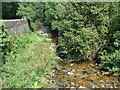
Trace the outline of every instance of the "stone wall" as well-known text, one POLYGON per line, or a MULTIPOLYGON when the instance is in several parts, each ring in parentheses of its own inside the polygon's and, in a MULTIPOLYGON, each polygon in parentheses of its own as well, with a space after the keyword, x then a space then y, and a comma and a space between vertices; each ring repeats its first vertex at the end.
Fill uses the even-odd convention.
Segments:
POLYGON ((22 33, 24 31, 29 29, 29 27, 27 21, 28 20, 17 19, 13 19, 15 20, 2 20, 6 26, 6 27, 8 31, 8 33, 10 36, 14 34, 12 33, 22 33))

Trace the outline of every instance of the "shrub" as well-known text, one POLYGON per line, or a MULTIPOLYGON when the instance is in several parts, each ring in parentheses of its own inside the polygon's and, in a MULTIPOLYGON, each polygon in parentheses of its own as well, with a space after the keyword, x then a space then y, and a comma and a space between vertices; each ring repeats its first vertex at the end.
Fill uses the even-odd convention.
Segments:
MULTIPOLYGON (((59 32, 59 39, 58 43, 61 50, 63 50, 63 53, 67 53, 66 58, 67 61, 78 61, 91 59, 95 59, 105 46, 107 42, 106 34, 108 33, 109 21, 109 16, 107 15, 109 8, 109 3, 62 3, 57 5, 54 11, 55 14, 53 14, 54 18, 51 23, 51 25, 52 29, 60 31, 59 32), (60 12, 59 8, 63 10, 60 12)), ((49 15, 48 13, 47 15, 49 15)))
POLYGON ((116 50, 116 51, 112 53, 106 52, 105 49, 102 53, 101 57, 100 55, 101 61, 101 62, 100 66, 107 70, 114 72, 119 71, 120 71, 120 50, 116 50))
POLYGON ((1 58, 3 63, 5 63, 5 57, 11 50, 10 43, 9 45, 10 38, 9 38, 7 30, 5 26, 1 20, 0 22, 0 53, 1 51, 0 55, 1 57, 0 58, 1 58))
POLYGON ((120 24, 120 20, 118 19, 120 16, 120 14, 116 15, 113 19, 110 27, 109 38, 109 42, 107 47, 104 49, 107 49, 103 51, 101 57, 100 55, 101 62, 100 66, 101 66, 106 69, 110 71, 116 72, 114 71, 120 71, 120 26, 119 28, 120 24))
MULTIPOLYGON (((110 59, 112 62, 114 57, 118 58, 117 57, 119 50, 119 40, 120 42, 119 35, 119 25, 120 20, 119 17, 120 17, 119 13, 119 7, 118 7, 120 3, 118 2, 71 2, 62 3, 62 2, 57 3, 47 2, 45 3, 41 2, 39 3, 34 3, 33 6, 36 12, 36 18, 39 18, 44 23, 49 26, 50 30, 57 31, 59 32, 58 46, 60 46, 58 48, 64 55, 65 60, 70 61, 79 61, 93 59, 98 59, 98 58, 101 54, 101 60, 102 58, 101 64, 104 63, 105 65, 104 61, 107 63, 110 59), (107 57, 110 58, 105 61, 104 57, 107 57)), ((116 64, 112 64, 114 68, 114 66, 116 64)), ((118 62, 119 60, 115 61, 118 62)))

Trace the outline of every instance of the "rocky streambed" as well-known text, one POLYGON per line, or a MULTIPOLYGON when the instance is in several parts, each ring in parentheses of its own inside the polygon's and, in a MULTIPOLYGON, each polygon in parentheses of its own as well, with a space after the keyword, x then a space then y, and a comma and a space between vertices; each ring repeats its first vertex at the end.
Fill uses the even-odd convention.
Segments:
POLYGON ((73 87, 78 88, 120 88, 120 82, 118 81, 118 77, 114 76, 109 72, 101 70, 99 70, 98 66, 94 65, 96 64, 95 61, 85 61, 87 62, 77 63, 71 63, 59 62, 59 65, 63 68, 60 70, 53 70, 54 74, 54 76, 52 76, 52 80, 50 82, 52 86, 53 84, 53 87, 62 88, 69 88, 73 87))

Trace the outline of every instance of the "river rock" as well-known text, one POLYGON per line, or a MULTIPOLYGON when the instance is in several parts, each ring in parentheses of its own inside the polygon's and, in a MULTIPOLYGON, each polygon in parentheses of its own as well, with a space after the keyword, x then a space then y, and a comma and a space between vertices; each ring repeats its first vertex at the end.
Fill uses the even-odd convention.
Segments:
POLYGON ((54 72, 55 72, 55 70, 51 71, 54 72))
POLYGON ((50 81, 50 83, 55 83, 55 81, 50 81))
POLYGON ((87 87, 79 86, 81 87, 77 87, 80 88, 85 88, 87 87))
POLYGON ((74 87, 70 87, 70 90, 76 90, 76 88, 74 87))
POLYGON ((111 74, 108 72, 102 72, 102 75, 106 75, 107 76, 111 74))
POLYGON ((93 88, 101 88, 96 85, 93 85, 93 88))
POLYGON ((102 85, 103 88, 106 86, 102 85))
POLYGON ((70 64, 71 68, 73 65, 74 64, 70 64))
POLYGON ((100 83, 105 82, 102 80, 100 80, 100 83))
POLYGON ((73 83, 71 83, 71 85, 76 85, 73 83))
POLYGON ((74 69, 70 72, 74 72, 75 70, 74 69))
POLYGON ((73 75, 73 73, 72 72, 68 72, 69 75, 73 75))
POLYGON ((86 79, 84 78, 88 75, 79 75, 81 79, 86 79))

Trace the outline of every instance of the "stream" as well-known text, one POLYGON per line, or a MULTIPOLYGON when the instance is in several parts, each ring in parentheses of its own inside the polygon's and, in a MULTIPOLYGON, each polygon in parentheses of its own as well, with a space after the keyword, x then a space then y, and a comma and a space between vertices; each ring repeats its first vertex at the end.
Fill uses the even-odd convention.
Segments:
MULTIPOLYGON (((62 62, 58 62, 59 64, 62 68, 61 70, 55 69, 54 68, 52 72, 55 73, 53 74, 55 75, 51 76, 49 83, 53 88, 120 88, 120 81, 119 83, 118 78, 117 76, 113 76, 112 73, 105 71, 101 70, 97 65, 96 60, 91 60, 93 61, 89 61, 78 63, 69 63, 61 61, 62 62)), ((52 43, 50 47, 52 49, 50 50, 55 50, 56 53, 57 45, 56 45, 58 38, 56 37, 51 37, 53 36, 49 33, 46 33, 42 32, 43 35, 50 39, 51 39, 52 43)))
POLYGON ((110 72, 107 72, 100 70, 99 69, 95 64, 95 61, 86 62, 88 61, 80 63, 71 63, 59 62, 59 65, 62 66, 62 70, 57 70, 53 71, 54 73, 52 84, 56 85, 54 86, 60 88, 64 88, 68 87, 68 88, 72 87, 79 88, 77 87, 84 88, 119 88, 120 84, 118 81, 118 78, 114 76, 112 76, 110 72))

